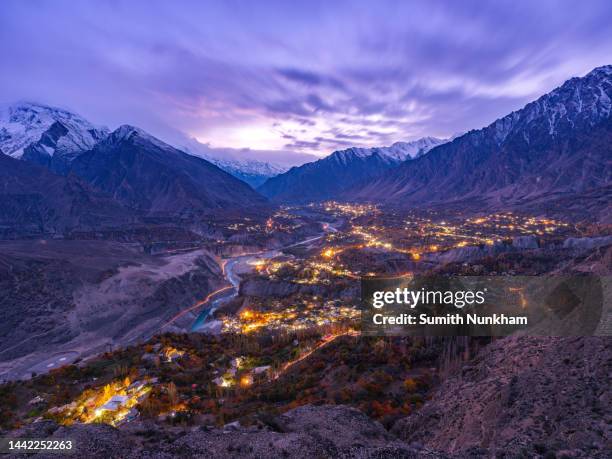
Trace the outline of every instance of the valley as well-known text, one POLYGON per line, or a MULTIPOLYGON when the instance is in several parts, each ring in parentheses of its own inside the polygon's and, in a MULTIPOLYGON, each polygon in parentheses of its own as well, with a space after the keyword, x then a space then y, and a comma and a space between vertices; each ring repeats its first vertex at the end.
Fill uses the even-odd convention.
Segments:
MULTIPOLYGON (((236 366, 200 380, 211 391, 273 384, 286 372, 337 341, 353 340, 359 331, 359 279, 364 276, 397 275, 451 271, 463 275, 536 275, 564 268, 603 251, 608 254, 612 235, 596 238, 590 237, 591 225, 509 212, 468 216, 454 211, 410 212, 370 205, 331 201, 303 206, 285 206, 269 216, 258 219, 247 217, 215 222, 216 230, 226 232, 222 240, 213 235, 190 243, 195 247, 167 250, 154 256, 143 251, 141 243, 121 244, 109 241, 36 241, 40 248, 34 257, 27 242, 3 242, 4 265, 19 259, 28 274, 38 265, 70 278, 74 285, 56 293, 43 277, 40 303, 62 295, 71 307, 61 310, 49 305, 56 322, 25 322, 29 310, 14 311, 3 335, 4 379, 32 379, 28 386, 70 371, 85 372, 118 354, 155 362, 158 357, 147 357, 139 351, 160 342, 169 363, 194 353, 210 359, 209 351, 185 348, 179 343, 203 340, 229 344, 227 349, 248 349, 251 341, 271 340, 264 348, 278 341, 285 346, 271 353, 236 355, 242 359, 256 359, 250 366, 236 366), (293 350, 290 342, 299 342, 293 350), (29 347, 28 340, 37 338, 29 347)), ((144 383, 153 378, 161 382, 147 383, 152 388, 163 388, 164 376, 132 362, 137 368, 120 370, 144 383)), ((7 284, 5 301, 36 309, 37 302, 19 300, 21 289, 7 284)), ((171 410, 198 413, 200 409, 177 401, 171 410)), ((99 399, 101 406, 112 394, 99 399)), ((88 387, 103 387, 97 382, 88 387)))
MULTIPOLYGON (((561 86, 483 128, 445 139, 429 136, 379 147, 348 147, 291 169, 258 162, 226 161, 180 149, 135 126, 97 127, 75 113, 41 104, 20 103, 0 108, 0 323, 0 433, 22 437, 74 436, 83 442, 83 457, 106 457, 303 457, 303 451, 315 457, 606 457, 610 430, 602 415, 610 402, 605 383, 610 364, 609 351, 612 250, 610 154, 612 67, 604 65, 561 86), (505 336, 455 336, 373 336, 362 322, 361 290, 371 280, 411 279, 419 276, 443 279, 472 276, 518 280, 548 276, 597 278, 602 307, 590 316, 579 316, 577 298, 566 284, 543 310, 572 332, 584 323, 592 336, 505 336)), ((511 292, 526 313, 538 309, 520 286, 511 292)), ((209 152, 211 148, 201 145, 192 151, 209 152)))

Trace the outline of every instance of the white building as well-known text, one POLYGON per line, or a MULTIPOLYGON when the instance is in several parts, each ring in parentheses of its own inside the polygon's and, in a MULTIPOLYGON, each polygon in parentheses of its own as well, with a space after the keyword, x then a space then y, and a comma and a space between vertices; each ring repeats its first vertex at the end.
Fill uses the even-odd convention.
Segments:
POLYGON ((129 396, 115 395, 105 404, 100 408, 101 410, 106 411, 115 411, 122 407, 129 399, 129 396))

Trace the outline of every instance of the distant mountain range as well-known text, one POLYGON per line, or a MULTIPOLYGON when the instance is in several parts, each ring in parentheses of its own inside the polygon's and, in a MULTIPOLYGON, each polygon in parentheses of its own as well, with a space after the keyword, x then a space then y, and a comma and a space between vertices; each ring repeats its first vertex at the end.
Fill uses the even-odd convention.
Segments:
MULTIPOLYGON (((45 166, 58 173, 66 173, 72 160, 81 153, 91 149, 111 132, 108 128, 94 125, 80 116, 66 110, 41 104, 28 102, 0 105, 0 149, 10 156, 25 159, 45 166)), ((278 164, 247 158, 241 159, 228 157, 225 151, 219 151, 199 145, 185 145, 177 149, 203 158, 227 172, 254 187, 261 185, 266 179, 284 172, 289 168, 278 164)))
POLYGON ((285 173, 269 179, 261 186, 257 190, 265 196, 275 201, 282 202, 306 202, 329 199, 334 199, 351 187, 357 184, 377 177, 383 172, 398 166, 401 162, 422 156, 434 147, 443 144, 446 140, 429 137, 425 137, 412 142, 398 142, 388 147, 368 148, 351 148, 333 153, 325 158, 293 168, 285 173))
POLYGON ((253 210, 267 205, 264 196, 275 202, 301 203, 328 199, 368 201, 398 206, 462 206, 473 210, 517 208, 556 213, 578 210, 586 217, 605 221, 612 220, 612 65, 597 68, 582 78, 572 78, 558 88, 484 128, 447 140, 428 137, 411 142, 399 142, 387 147, 345 149, 267 179, 255 191, 235 175, 254 185, 284 169, 254 160, 249 166, 229 158, 210 160, 202 159, 209 153, 207 145, 197 144, 197 156, 183 152, 135 127, 123 126, 111 132, 67 111, 36 104, 18 104, 0 107, 0 143, 2 172, 0 176, 0 231, 11 233, 18 226, 56 232, 63 228, 132 221, 134 217, 187 218, 227 211, 253 210))
POLYGON ((250 159, 244 159, 238 160, 227 158, 222 158, 201 154, 197 154, 185 148, 185 152, 199 156, 214 164, 218 167, 250 185, 251 187, 256 188, 261 185, 270 178, 288 171, 288 167, 284 167, 277 164, 250 159))
POLYGON ((409 144, 400 143, 386 148, 359 149, 355 148, 337 152, 321 160, 298 167, 270 179, 257 190, 276 202, 303 202, 330 199, 354 201, 368 201, 396 206, 426 206, 449 205, 474 209, 523 208, 538 211, 577 211, 584 217, 611 220, 612 140, 611 102, 612 96, 612 66, 602 66, 581 78, 572 78, 560 87, 480 130, 474 130, 446 141, 428 138, 409 144))
POLYGON ((255 189, 270 178, 285 172, 289 169, 276 164, 253 160, 244 160, 238 161, 234 160, 209 157, 208 160, 209 161, 225 171, 245 182, 255 189))
POLYGON ((264 183, 267 179, 285 172, 292 167, 317 160, 317 156, 303 152, 274 150, 258 150, 247 148, 224 148, 212 147, 208 144, 204 144, 193 138, 175 139, 174 146, 180 150, 205 159, 238 178, 255 188, 264 183))
POLYGON ((60 233, 70 229, 91 230, 134 222, 139 218, 186 219, 227 212, 253 211, 267 206, 266 200, 245 183, 204 159, 180 151, 135 127, 123 126, 110 133, 107 129, 94 126, 79 116, 63 110, 32 104, 20 104, 3 108, 0 120, 0 151, 8 154, 0 154, 0 233, 7 237, 18 234, 60 233))
MULTIPOLYGON (((597 68, 582 78, 572 78, 558 88, 482 129, 469 132, 451 142, 438 146, 422 157, 402 163, 399 167, 366 182, 362 182, 343 193, 344 198, 411 206, 458 202, 470 202, 498 208, 528 205, 531 201, 541 200, 540 208, 546 209, 546 203, 590 193, 596 195, 599 188, 605 196, 612 182, 612 65, 597 68)), ((610 209, 610 194, 607 203, 601 210, 610 209)))

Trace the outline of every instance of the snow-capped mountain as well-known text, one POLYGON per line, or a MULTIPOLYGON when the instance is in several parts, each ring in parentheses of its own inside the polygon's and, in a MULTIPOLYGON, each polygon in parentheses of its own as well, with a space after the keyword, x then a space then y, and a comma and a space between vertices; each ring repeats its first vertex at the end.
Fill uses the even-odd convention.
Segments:
POLYGON ((353 147, 343 150, 335 151, 327 157, 322 159, 332 158, 345 163, 355 157, 359 157, 364 158, 377 152, 381 157, 386 158, 394 162, 400 162, 418 157, 424 155, 433 148, 449 141, 448 139, 441 139, 433 137, 424 137, 413 141, 402 142, 398 142, 386 147, 373 147, 369 148, 353 147))
POLYGON ((494 122, 488 129, 492 129, 495 140, 500 145, 514 134, 520 132, 526 142, 531 143, 527 130, 537 130, 539 135, 547 135, 551 138, 560 137, 575 129, 587 129, 610 117, 612 110, 612 65, 606 65, 595 69, 582 78, 574 77, 567 81, 563 85, 544 95, 535 101, 528 104, 522 109, 514 112, 494 122))
POLYGON ((217 149, 211 148, 207 145, 201 143, 194 139, 190 139, 178 145, 177 148, 188 153, 205 159, 237 178, 247 183, 254 188, 258 187, 268 179, 287 171, 289 167, 274 163, 259 160, 251 158, 237 157, 240 152, 239 150, 217 149))
POLYGON ((427 136, 413 141, 405 142, 397 142, 388 147, 381 148, 384 154, 397 160, 402 161, 415 158, 423 155, 430 151, 433 148, 449 141, 449 139, 441 139, 434 137, 427 136))
POLYGON ((16 103, 0 105, 0 149, 6 154, 15 158, 21 158, 28 153, 27 148, 32 146, 33 150, 28 154, 46 157, 61 156, 71 156, 90 149, 110 132, 104 127, 95 126, 77 114, 62 109, 34 103, 16 103))
POLYGON ((346 196, 355 199, 364 199, 411 205, 459 200, 477 200, 496 206, 524 205, 535 200, 551 202, 552 199, 565 199, 609 187, 612 180, 612 65, 597 68, 582 78, 572 78, 559 87, 482 129, 471 131, 449 143, 436 147, 423 157, 403 163, 389 173, 351 190, 346 196))
POLYGON ((247 183, 254 189, 264 183, 267 179, 286 172, 289 168, 278 165, 255 160, 237 160, 217 158, 209 155, 198 155, 200 156, 232 175, 247 183))
POLYGON ((123 205, 146 215, 159 217, 190 216, 232 209, 242 209, 265 205, 265 199, 246 184, 204 159, 188 154, 169 145, 140 129, 129 125, 123 125, 111 133, 92 149, 78 156, 71 164, 70 172, 107 194, 123 205))
MULTIPOLYGON (((43 165, 56 172, 63 174, 68 170, 71 162, 82 153, 91 149, 109 134, 108 128, 94 125, 80 116, 67 110, 36 103, 25 102, 0 105, 0 151, 14 158, 27 160, 43 165)), ((208 160, 230 174, 246 182, 254 188, 269 178, 286 171, 289 167, 248 159, 242 160, 216 157, 210 154, 202 154, 190 151, 190 147, 178 148, 208 160)), ((160 141, 140 130, 141 136, 149 136, 152 143, 160 141)))
POLYGON ((334 198, 350 187, 360 182, 377 176, 386 170, 396 167, 401 163, 423 155, 433 148, 447 141, 431 137, 425 137, 414 141, 406 142, 398 142, 388 147, 361 148, 355 147, 334 152, 325 158, 293 168, 287 172, 267 180, 258 190, 264 195, 276 201, 304 202, 334 198))

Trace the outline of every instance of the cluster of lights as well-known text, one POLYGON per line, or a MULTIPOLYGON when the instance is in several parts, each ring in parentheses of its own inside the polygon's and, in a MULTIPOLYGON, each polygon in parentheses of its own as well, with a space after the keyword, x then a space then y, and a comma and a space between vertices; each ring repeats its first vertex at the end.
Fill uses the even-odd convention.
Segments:
POLYGON ((359 204, 341 203, 333 201, 329 201, 322 204, 326 212, 329 212, 341 216, 348 216, 353 218, 367 215, 371 215, 376 213, 379 211, 375 205, 359 204))
POLYGON ((324 272, 336 277, 343 277, 356 278, 355 274, 344 267, 334 257, 343 251, 343 248, 328 248, 321 251, 321 258, 317 258, 310 260, 306 260, 299 263, 293 260, 279 261, 259 259, 250 263, 258 273, 267 275, 270 280, 276 280, 278 271, 284 267, 288 267, 294 270, 300 270, 305 274, 301 276, 297 275, 292 278, 293 282, 303 284, 330 283, 329 279, 321 278, 324 272))
POLYGON ((180 358, 185 354, 185 351, 179 350, 171 346, 166 346, 161 352, 164 361, 169 362, 171 362, 180 358))
POLYGON ((95 390, 90 389, 85 391, 73 402, 63 406, 49 409, 49 413, 59 416, 62 423, 68 425, 76 422, 83 423, 88 423, 104 421, 112 425, 117 425, 123 421, 137 404, 147 397, 152 387, 149 381, 139 381, 132 383, 128 377, 122 380, 114 381, 95 390))
POLYGON ((542 235, 546 233, 553 233, 561 229, 568 228, 570 225, 566 223, 552 219, 535 217, 526 217, 514 214, 512 212, 498 213, 466 220, 466 226, 472 225, 482 228, 506 231, 521 234, 529 233, 542 235))
MULTIPOLYGON (((329 245, 321 249, 317 256, 304 260, 258 260, 252 263, 257 273, 268 275, 270 280, 277 280, 280 268, 289 267, 295 273, 291 277, 292 282, 303 284, 330 284, 335 277, 356 278, 359 274, 343 264, 339 254, 348 249, 378 248, 389 251, 407 254, 415 261, 420 261, 424 254, 445 251, 450 249, 482 244, 491 245, 502 239, 526 234, 550 234, 569 225, 558 221, 543 218, 519 216, 508 212, 476 217, 462 220, 458 217, 447 219, 428 218, 413 216, 407 218, 393 214, 382 224, 355 224, 355 218, 367 215, 377 215, 378 211, 375 206, 327 202, 322 205, 326 212, 349 217, 350 230, 346 232, 338 232, 328 236, 329 245), (394 226, 394 220, 399 222, 394 226)), ((266 319, 272 321, 283 319, 273 316, 266 319)), ((258 329, 257 321, 250 326, 251 329, 258 329)), ((273 224, 270 219, 267 224, 273 224)))
MULTIPOLYGON (((392 243, 380 239, 370 232, 366 231, 362 226, 353 226, 351 233, 356 236, 360 237, 364 240, 364 244, 355 246, 357 248, 370 247, 381 248, 392 251, 408 254, 412 257, 413 260, 417 261, 421 259, 420 251, 415 249, 408 249, 395 247, 392 243)), ((429 250, 422 248, 421 251, 437 251, 438 249, 437 245, 433 245, 429 247, 429 250)), ((372 225, 371 230, 377 230, 382 231, 383 229, 372 225)))
POLYGON ((550 219, 516 215, 510 212, 506 212, 471 218, 454 224, 446 221, 434 221, 428 218, 421 218, 413 217, 405 221, 404 230, 416 235, 422 240, 435 240, 436 244, 420 247, 418 250, 432 252, 481 244, 492 245, 497 241, 505 238, 523 235, 550 235, 560 230, 568 228, 569 224, 550 219))
POLYGON ((292 306, 281 310, 265 311, 257 311, 250 309, 245 309, 238 316, 224 317, 222 332, 227 333, 243 333, 247 334, 262 331, 282 330, 293 331, 306 329, 316 326, 329 325, 340 321, 357 319, 361 316, 358 308, 351 306, 339 306, 333 300, 321 304, 310 301, 306 301, 299 306, 292 306))
POLYGON ((227 225, 227 229, 231 231, 246 231, 250 233, 260 233, 263 229, 267 229, 267 227, 256 223, 252 223, 251 218, 245 217, 243 222, 238 222, 227 225))

